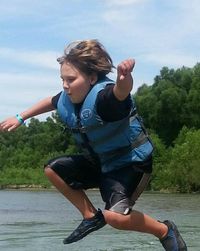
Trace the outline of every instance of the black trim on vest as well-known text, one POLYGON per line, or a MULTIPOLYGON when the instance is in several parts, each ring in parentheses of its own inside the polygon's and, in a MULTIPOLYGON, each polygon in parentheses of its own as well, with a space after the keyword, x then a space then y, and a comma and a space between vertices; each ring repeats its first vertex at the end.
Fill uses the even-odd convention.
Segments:
POLYGON ((87 138, 86 131, 84 130, 80 130, 80 128, 84 128, 83 127, 81 123, 80 114, 81 106, 75 106, 75 113, 77 120, 77 129, 79 129, 79 132, 82 139, 84 143, 80 145, 85 149, 83 150, 87 149, 88 152, 92 158, 91 161, 99 161, 99 157, 96 152, 94 152, 93 148, 90 146, 88 136, 87 138))

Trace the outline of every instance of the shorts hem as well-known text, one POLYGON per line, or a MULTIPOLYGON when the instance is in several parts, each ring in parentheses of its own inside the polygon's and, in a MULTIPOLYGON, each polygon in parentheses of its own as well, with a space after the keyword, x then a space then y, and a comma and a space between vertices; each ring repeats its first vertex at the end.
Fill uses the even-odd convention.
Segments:
POLYGON ((127 198, 122 200, 121 200, 114 205, 109 209, 107 210, 111 211, 125 215, 128 215, 130 212, 132 208, 128 206, 129 202, 127 198))

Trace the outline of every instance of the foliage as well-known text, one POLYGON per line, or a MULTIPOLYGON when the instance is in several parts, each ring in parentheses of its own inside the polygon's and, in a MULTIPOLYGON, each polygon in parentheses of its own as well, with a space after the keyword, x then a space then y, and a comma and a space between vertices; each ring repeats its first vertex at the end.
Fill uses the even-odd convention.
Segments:
POLYGON ((164 155, 155 165, 155 178, 152 183, 152 187, 156 190, 165 189, 182 192, 195 192, 200 191, 200 168, 199 170, 200 162, 200 130, 190 130, 184 127, 181 131, 177 139, 173 148, 170 148, 168 154, 167 151, 165 157, 168 156, 168 159, 163 160, 164 155))
POLYGON ((200 191, 200 171, 199 167, 200 163, 200 145, 199 140, 200 118, 199 114, 200 108, 200 64, 198 63, 192 68, 183 67, 180 69, 175 70, 164 67, 160 70, 160 75, 155 77, 152 87, 145 84, 139 88, 134 96, 140 115, 143 117, 144 123, 151 131, 157 133, 151 133, 155 147, 154 156, 154 170, 151 184, 151 188, 155 190, 168 190, 185 192, 200 191))
POLYGON ((191 131, 188 131, 183 135, 180 134, 180 138, 184 136, 185 139, 185 140, 181 142, 181 139, 177 139, 182 143, 176 143, 175 147, 173 148, 172 155, 172 159, 169 164, 168 169, 173 170, 174 170, 174 172, 171 182, 172 185, 177 187, 179 191, 183 192, 187 192, 196 191, 200 190, 200 168, 199 170, 200 162, 200 130, 196 130, 191 131))
POLYGON ((48 181, 44 176, 42 168, 30 168, 28 169, 12 167, 11 168, 7 168, 3 169, 0 173, 0 184, 3 188, 4 186, 26 185, 35 185, 45 187, 50 187, 50 183, 48 181))
POLYGON ((17 184, 43 184, 46 186, 47 182, 44 177, 43 170, 44 165, 50 158, 67 153, 71 153, 76 152, 76 148, 74 144, 73 140, 69 131, 64 131, 63 125, 55 114, 52 114, 52 117, 47 118, 47 120, 42 122, 36 119, 32 118, 27 126, 22 126, 13 132, 0 132, 0 185, 17 184))
POLYGON ((200 129, 200 118, 199 114, 200 108, 200 64, 196 64, 193 68, 189 68, 183 67, 180 69, 175 70, 164 67, 160 70, 160 75, 155 77, 153 85, 151 86, 144 85, 138 89, 135 95, 136 101, 140 115, 143 117, 145 125, 155 131, 164 142, 168 146, 172 145, 174 140, 175 140, 183 126, 187 126, 189 128, 195 127, 196 129, 200 129))

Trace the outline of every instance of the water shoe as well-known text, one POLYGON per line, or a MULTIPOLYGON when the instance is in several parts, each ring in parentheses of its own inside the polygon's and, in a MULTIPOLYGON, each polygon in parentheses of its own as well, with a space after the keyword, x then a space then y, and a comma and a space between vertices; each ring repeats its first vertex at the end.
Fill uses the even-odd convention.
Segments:
POLYGON ((166 221, 162 222, 168 227, 168 232, 166 236, 160 240, 161 243, 166 251, 187 251, 187 247, 186 244, 180 234, 175 224, 171 221, 166 220, 166 221))
POLYGON ((79 226, 73 231, 71 235, 63 240, 64 245, 65 244, 69 244, 77 241, 83 238, 90 233, 99 229, 106 225, 106 223, 103 215, 101 210, 99 208, 97 212, 92 218, 88 219, 83 219, 83 220, 79 226))

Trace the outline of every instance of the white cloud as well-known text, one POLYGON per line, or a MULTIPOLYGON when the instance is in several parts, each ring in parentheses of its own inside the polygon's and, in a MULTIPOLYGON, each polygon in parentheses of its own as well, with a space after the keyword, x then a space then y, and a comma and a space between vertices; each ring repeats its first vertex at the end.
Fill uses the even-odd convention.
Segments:
POLYGON ((110 5, 110 7, 117 6, 127 6, 131 5, 140 4, 143 2, 149 1, 147 0, 109 0, 107 1, 106 1, 109 7, 110 5))
POLYGON ((61 0, 59 2, 52 0, 44 1, 36 0, 32 1, 22 0, 15 0, 9 1, 5 0, 1 0, 0 9, 0 19, 12 20, 14 18, 23 18, 37 15, 37 17, 44 18, 45 18, 44 14, 49 14, 49 11, 56 10, 60 7, 60 5, 64 4, 65 1, 61 1, 61 0))
POLYGON ((0 95, 4 96, 3 95, 3 92, 5 92, 8 90, 16 90, 16 92, 20 90, 21 91, 24 89, 32 89, 30 90, 37 89, 38 91, 43 90, 48 90, 45 92, 49 93, 51 89, 55 90, 63 86, 62 85, 60 78, 59 80, 59 74, 42 74, 26 73, 28 74, 22 73, 1 73, 0 71, 0 86, 1 90, 0 95))
POLYGON ((184 66, 188 67, 192 67, 198 62, 200 58, 196 55, 185 55, 183 52, 183 54, 176 52, 178 53, 170 52, 171 51, 167 52, 166 51, 164 52, 158 52, 146 54, 143 59, 144 61, 156 64, 158 65, 167 66, 174 68, 178 68, 184 66))
POLYGON ((160 2, 157 4, 153 0, 137 2, 133 1, 126 1, 133 6, 129 6, 120 8, 119 3, 124 1, 110 1, 114 5, 105 11, 102 16, 104 20, 108 25, 110 30, 109 39, 115 38, 114 46, 123 54, 137 57, 144 62, 150 62, 161 68, 162 66, 167 65, 177 67, 184 65, 188 66, 192 66, 197 62, 200 57, 200 47, 199 43, 200 29, 198 25, 200 22, 200 5, 198 0, 191 0, 190 2, 182 0, 160 2), (119 38, 120 42, 118 43, 117 37, 119 38))
POLYGON ((26 74, 18 73, 14 74, 8 73, 0 73, 0 98, 1 102, 0 111, 0 121, 7 117, 11 116, 14 113, 18 113, 26 109, 31 106, 38 101, 46 97, 55 95, 62 90, 62 84, 59 78, 59 75, 53 74, 26 74))
POLYGON ((12 62, 14 61, 20 63, 24 63, 32 65, 49 69, 57 70, 59 69, 59 65, 56 61, 56 60, 59 55, 59 53, 51 51, 46 51, 42 52, 38 51, 29 51, 16 49, 10 48, 0 48, 0 54, 1 60, 5 60, 8 62, 12 62))

